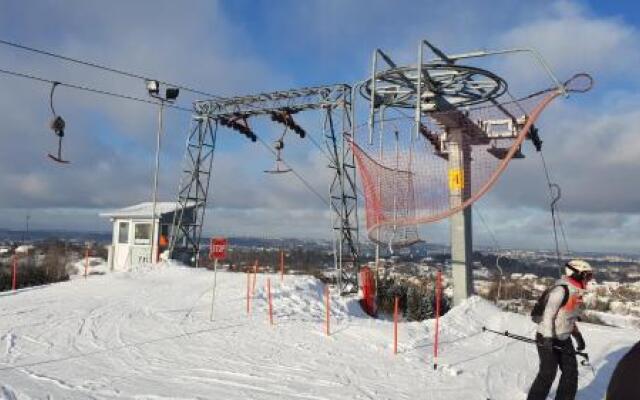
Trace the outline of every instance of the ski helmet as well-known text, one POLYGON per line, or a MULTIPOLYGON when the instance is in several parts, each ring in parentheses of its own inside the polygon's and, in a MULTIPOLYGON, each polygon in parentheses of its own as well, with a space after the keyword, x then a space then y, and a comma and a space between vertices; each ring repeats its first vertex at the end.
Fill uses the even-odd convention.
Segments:
POLYGON ((565 266, 565 272, 567 276, 583 281, 587 281, 591 279, 593 275, 593 270, 590 264, 583 260, 578 259, 574 259, 567 262, 565 266))

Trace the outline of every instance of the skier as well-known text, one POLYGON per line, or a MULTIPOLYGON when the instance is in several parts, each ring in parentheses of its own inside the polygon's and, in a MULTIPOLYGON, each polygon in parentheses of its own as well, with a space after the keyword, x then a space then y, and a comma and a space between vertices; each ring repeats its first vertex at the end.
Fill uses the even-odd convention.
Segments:
POLYGON ((530 389, 527 400, 545 400, 549 392, 559 367, 561 371, 561 376, 555 398, 557 400, 574 400, 577 389, 578 372, 576 358, 571 336, 576 340, 577 346, 576 351, 583 351, 585 347, 585 342, 577 326, 576 322, 583 310, 582 294, 593 275, 592 267, 585 260, 570 260, 565 266, 565 275, 547 292, 546 296, 542 296, 541 301, 546 299, 536 334, 537 347, 540 361, 538 373, 530 389))
POLYGON ((606 396, 606 400, 635 400, 640 399, 640 386, 638 383, 640 376, 640 341, 633 346, 633 347, 620 361, 616 367, 609 383, 606 396))

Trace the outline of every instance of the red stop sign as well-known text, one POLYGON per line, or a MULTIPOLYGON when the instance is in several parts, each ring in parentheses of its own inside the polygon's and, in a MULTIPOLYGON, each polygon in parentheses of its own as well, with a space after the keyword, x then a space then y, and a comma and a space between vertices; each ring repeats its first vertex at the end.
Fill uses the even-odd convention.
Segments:
POLYGON ((212 259, 218 259, 218 260, 226 258, 226 252, 228 244, 227 239, 219 237, 211 238, 210 243, 209 258, 212 259))

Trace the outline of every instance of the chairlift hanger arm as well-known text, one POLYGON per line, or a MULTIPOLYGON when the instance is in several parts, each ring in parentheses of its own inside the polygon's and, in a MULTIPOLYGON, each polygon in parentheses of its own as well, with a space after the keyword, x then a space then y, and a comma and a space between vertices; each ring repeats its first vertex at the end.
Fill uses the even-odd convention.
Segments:
POLYGON ((52 113, 55 117, 56 115, 55 109, 53 103, 53 98, 56 87, 60 84, 60 82, 54 81, 52 84, 50 92, 50 108, 52 112, 52 113))

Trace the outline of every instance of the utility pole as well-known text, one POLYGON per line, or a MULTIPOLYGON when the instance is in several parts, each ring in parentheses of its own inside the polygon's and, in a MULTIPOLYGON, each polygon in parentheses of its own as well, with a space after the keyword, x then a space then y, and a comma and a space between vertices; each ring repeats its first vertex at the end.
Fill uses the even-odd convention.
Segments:
MULTIPOLYGON (((163 114, 165 103, 173 103, 177 98, 180 90, 176 88, 166 88, 164 98, 160 94, 160 82, 156 80, 147 80, 146 85, 149 95, 154 98, 160 101, 160 106, 158 116, 158 128, 156 138, 156 142, 155 163, 153 184, 151 230, 150 247, 150 263, 157 262, 158 239, 156 237, 156 217, 157 199, 158 185, 159 165, 161 142, 161 138, 163 130, 163 114)), ((158 225, 160 225, 160 218, 158 218, 158 225)))
POLYGON ((157 262, 156 253, 156 249, 158 240, 156 240, 156 218, 157 196, 158 186, 159 164, 161 141, 161 137, 163 129, 163 114, 165 99, 160 98, 161 101, 158 115, 158 127, 156 139, 156 150, 155 159, 154 180, 153 185, 152 208, 151 239, 151 249, 150 262, 152 263, 157 262))

